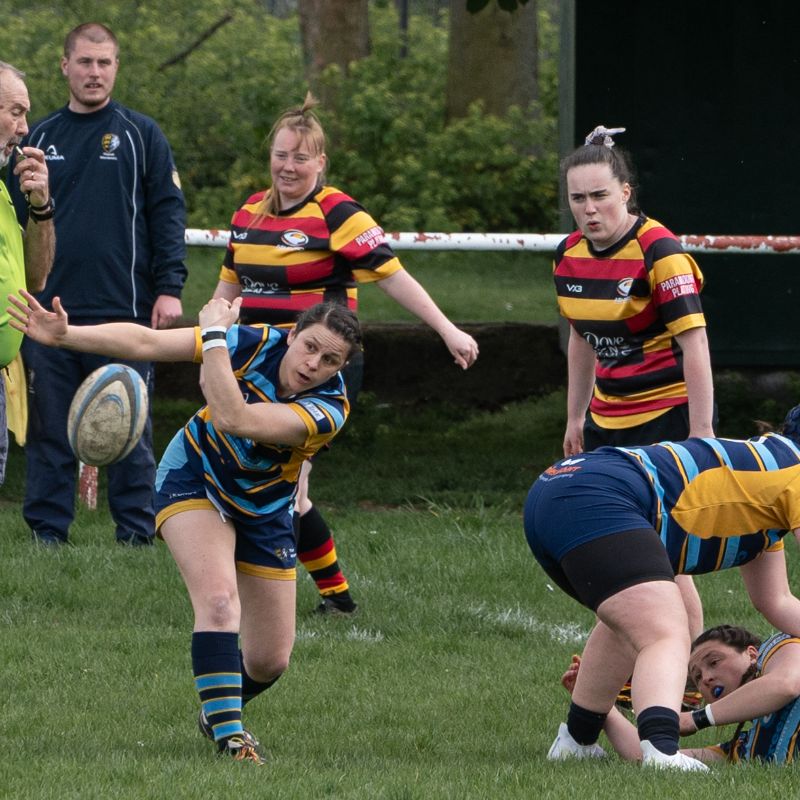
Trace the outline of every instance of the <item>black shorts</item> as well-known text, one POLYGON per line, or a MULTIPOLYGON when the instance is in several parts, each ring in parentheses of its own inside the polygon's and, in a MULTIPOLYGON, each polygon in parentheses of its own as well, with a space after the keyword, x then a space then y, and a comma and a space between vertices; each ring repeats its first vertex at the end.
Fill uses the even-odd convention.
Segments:
POLYGON ((603 446, 628 447, 643 446, 663 441, 683 441, 689 437, 689 405, 685 403, 673 408, 644 424, 628 428, 616 429, 604 428, 597 425, 588 412, 584 425, 584 451, 588 452, 603 446))
POLYGON ((595 612, 603 601, 629 587, 650 581, 674 581, 674 574, 665 549, 657 533, 651 529, 642 529, 610 534, 581 545, 568 552, 557 566, 551 565, 545 568, 549 576, 558 584, 561 589, 595 612))

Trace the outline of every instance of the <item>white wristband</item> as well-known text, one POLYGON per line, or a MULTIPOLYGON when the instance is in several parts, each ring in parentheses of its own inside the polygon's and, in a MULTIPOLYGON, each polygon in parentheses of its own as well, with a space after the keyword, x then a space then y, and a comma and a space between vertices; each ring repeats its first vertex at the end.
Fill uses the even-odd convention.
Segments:
POLYGON ((227 342, 223 339, 212 339, 207 341, 202 344, 202 351, 204 352, 214 348, 227 348, 227 342))
POLYGON ((716 726, 716 723, 713 714, 711 710, 711 704, 707 704, 704 708, 706 716, 711 726, 716 726))

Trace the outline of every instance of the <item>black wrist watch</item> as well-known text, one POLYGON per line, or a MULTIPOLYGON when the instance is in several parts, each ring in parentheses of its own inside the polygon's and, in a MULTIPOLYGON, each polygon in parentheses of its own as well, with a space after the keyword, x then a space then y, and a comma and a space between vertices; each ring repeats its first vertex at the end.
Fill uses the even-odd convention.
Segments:
POLYGON ((55 205, 52 195, 51 195, 46 203, 42 206, 29 205, 28 212, 31 219, 36 223, 52 219, 54 215, 55 205))

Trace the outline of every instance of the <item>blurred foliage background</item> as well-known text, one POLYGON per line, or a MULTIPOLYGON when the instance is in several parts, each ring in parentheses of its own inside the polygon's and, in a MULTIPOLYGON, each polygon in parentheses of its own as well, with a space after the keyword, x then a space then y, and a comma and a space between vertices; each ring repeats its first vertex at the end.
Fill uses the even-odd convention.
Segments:
MULTIPOLYGON (((448 122, 445 114, 448 40, 447 7, 430 0, 411 0, 406 31, 400 32, 397 7, 391 2, 369 2, 371 53, 345 70, 330 64, 316 80, 315 90, 326 100, 318 111, 328 133, 329 181, 356 198, 389 230, 490 231, 549 231, 557 220, 557 10, 555 0, 541 0, 538 6, 539 98, 529 109, 512 108, 502 116, 486 114, 477 101, 466 116, 448 122)), ((165 132, 173 148, 187 200, 190 227, 227 227, 232 213, 249 194, 265 187, 268 170, 265 140, 274 119, 283 109, 301 103, 308 86, 296 4, 286 0, 178 0, 30 2, 25 5, 1 0, 0 57, 25 71, 32 103, 31 122, 65 104, 68 96, 59 65, 65 34, 80 22, 99 21, 113 28, 121 44, 120 67, 114 99, 154 118, 165 132)))

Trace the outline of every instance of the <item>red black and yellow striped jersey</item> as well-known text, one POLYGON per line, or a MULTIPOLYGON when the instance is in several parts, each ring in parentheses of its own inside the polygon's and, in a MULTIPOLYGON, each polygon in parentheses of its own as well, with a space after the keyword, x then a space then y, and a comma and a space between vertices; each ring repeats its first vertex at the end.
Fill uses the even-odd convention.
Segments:
POLYGON ((240 284, 242 293, 241 321, 246 324, 263 323, 283 326, 292 324, 300 312, 322 301, 335 301, 357 310, 357 282, 379 281, 403 268, 387 241, 384 231, 356 201, 336 188, 326 185, 294 207, 275 215, 261 215, 259 209, 266 192, 256 193, 233 215, 229 243, 220 274, 221 281, 240 284))
POLYGON ((590 407, 593 420, 601 427, 614 429, 627 428, 646 423, 675 406, 688 402, 683 372, 682 352, 674 337, 688 329, 706 326, 699 297, 704 277, 695 261, 683 251, 676 236, 655 220, 641 216, 624 238, 606 251, 597 252, 579 230, 560 242, 554 261, 554 276, 560 312, 593 348, 597 357, 594 392, 590 407))

